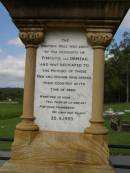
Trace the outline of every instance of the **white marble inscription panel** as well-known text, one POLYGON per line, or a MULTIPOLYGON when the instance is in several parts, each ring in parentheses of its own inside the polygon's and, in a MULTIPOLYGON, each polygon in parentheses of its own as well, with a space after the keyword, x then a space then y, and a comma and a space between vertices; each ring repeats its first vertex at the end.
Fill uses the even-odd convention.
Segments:
POLYGON ((89 126, 89 121, 91 116, 92 106, 92 89, 93 67, 93 51, 88 43, 84 32, 68 31, 51 31, 46 33, 44 42, 39 46, 37 54, 36 76, 35 95, 35 101, 34 114, 36 118, 36 122, 41 130, 55 131, 76 132, 83 132, 85 128, 89 126))

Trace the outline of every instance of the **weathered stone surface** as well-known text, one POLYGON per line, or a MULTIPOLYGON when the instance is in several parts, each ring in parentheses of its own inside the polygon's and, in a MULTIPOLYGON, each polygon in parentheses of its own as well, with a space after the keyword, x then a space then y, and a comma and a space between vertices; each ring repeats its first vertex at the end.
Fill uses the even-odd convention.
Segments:
POLYGON ((10 1, 6 0, 1 0, 4 5, 8 8, 10 12, 12 17, 23 18, 32 18, 44 19, 48 18, 53 19, 58 19, 65 18, 69 19, 74 18, 78 20, 79 19, 97 19, 101 20, 102 19, 107 20, 111 19, 111 20, 123 18, 128 8, 129 3, 130 4, 129 0, 79 0, 59 0, 51 1, 53 0, 43 1, 39 0, 35 1, 26 0, 20 1, 14 0, 10 1))
POLYGON ((59 25, 59 21, 60 21, 60 25, 62 24, 64 25, 67 21, 67 25, 74 23, 76 23, 77 26, 80 21, 80 26, 85 26, 92 25, 90 26, 102 25, 104 28, 110 26, 114 29, 114 32, 116 31, 115 29, 118 27, 121 21, 125 15, 128 9, 130 4, 130 0, 61 0, 54 0, 56 1, 49 0, 45 1, 39 0, 35 1, 25 0, 20 1, 14 0, 9 1, 7 0, 1 0, 1 1, 9 11, 10 15, 12 16, 13 20, 18 27, 25 27, 30 25, 30 27, 34 26, 37 27, 45 25, 51 25, 53 24, 47 22, 55 22, 55 24, 59 25))
POLYGON ((106 134, 105 136, 100 135, 96 137, 93 135, 88 135, 81 133, 70 133, 58 132, 40 132, 34 137, 30 140, 29 136, 26 132, 22 132, 17 129, 14 143, 12 147, 12 156, 11 154, 12 159, 7 163, 4 166, 0 171, 0 173, 26 173, 24 172, 33 173, 56 173, 60 172, 65 173, 79 172, 84 173, 113 173, 112 169, 109 165, 108 157, 109 153, 107 146, 106 138, 106 134))

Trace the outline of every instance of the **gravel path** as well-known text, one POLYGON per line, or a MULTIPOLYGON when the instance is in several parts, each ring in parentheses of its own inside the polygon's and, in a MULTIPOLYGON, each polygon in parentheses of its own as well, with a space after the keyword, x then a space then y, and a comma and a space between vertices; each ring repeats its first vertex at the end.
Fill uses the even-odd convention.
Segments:
MULTIPOLYGON (((118 164, 125 165, 129 165, 130 167, 130 156, 111 156, 110 159, 112 162, 112 164, 118 164)), ((130 173, 130 169, 115 169, 117 173, 130 173)))
MULTIPOLYGON (((9 152, 5 151, 7 152, 3 151, 0 151, 0 157, 10 157, 10 152, 9 152)), ((0 160, 0 166, 2 166, 5 162, 6 161, 0 160)))

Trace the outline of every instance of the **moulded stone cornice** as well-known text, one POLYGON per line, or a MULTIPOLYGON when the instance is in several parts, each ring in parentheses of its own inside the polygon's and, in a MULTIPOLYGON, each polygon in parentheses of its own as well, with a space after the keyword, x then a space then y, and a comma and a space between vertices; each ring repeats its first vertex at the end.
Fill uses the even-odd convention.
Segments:
POLYGON ((21 28, 29 25, 34 27, 34 26, 38 27, 43 25, 44 24, 51 25, 49 24, 54 25, 58 23, 59 21, 65 24, 67 28, 68 24, 63 22, 68 21, 69 25, 71 23, 75 24, 77 23, 82 25, 83 27, 83 23, 89 25, 89 24, 96 25, 100 25, 104 26, 113 27, 114 32, 119 25, 126 13, 130 6, 130 0, 61 0, 49 0, 45 1, 41 0, 34 1, 28 0, 21 0, 23 1, 14 0, 8 1, 10 0, 1 0, 1 1, 8 10, 13 20, 17 27, 21 28), (113 25, 112 23, 113 20, 113 25))

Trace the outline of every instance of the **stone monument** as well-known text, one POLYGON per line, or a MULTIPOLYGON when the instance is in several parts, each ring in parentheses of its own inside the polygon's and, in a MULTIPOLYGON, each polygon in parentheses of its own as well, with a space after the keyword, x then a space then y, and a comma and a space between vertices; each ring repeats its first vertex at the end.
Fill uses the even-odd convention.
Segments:
POLYGON ((16 0, 0 0, 9 12, 10 16, 20 32, 19 36, 26 48, 26 62, 25 71, 24 94, 22 120, 16 127, 14 140, 11 151, 11 159, 0 169, 0 173, 80 173, 115 173, 109 161, 109 154, 107 138, 107 130, 104 126, 103 113, 104 63, 104 51, 106 47, 110 42, 113 36, 126 13, 130 4, 130 0, 52 0, 36 0, 38 1, 24 0, 20 1, 16 0))

